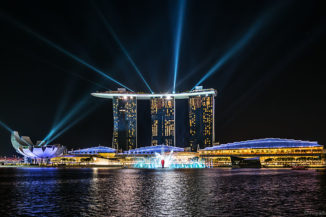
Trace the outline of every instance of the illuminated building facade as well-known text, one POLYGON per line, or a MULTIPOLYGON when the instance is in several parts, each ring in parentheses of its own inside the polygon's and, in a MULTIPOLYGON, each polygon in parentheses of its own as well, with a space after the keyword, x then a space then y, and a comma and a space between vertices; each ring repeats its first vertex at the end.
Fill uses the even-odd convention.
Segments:
POLYGON ((119 88, 118 91, 111 91, 92 93, 93 96, 101 98, 112 99, 113 103, 114 130, 113 133, 113 148, 126 151, 137 147, 137 100, 150 100, 151 104, 151 117, 152 137, 151 145, 166 145, 170 146, 183 145, 181 144, 176 144, 175 125, 175 100, 181 99, 185 99, 189 100, 189 110, 191 142, 192 149, 195 150, 198 148, 204 148, 212 145, 215 138, 214 137, 214 98, 216 95, 216 90, 212 89, 203 89, 201 86, 192 91, 179 93, 154 94, 129 92, 123 88, 119 88))
POLYGON ((218 145, 212 147, 208 147, 199 151, 199 155, 214 166, 231 166, 231 156, 242 158, 259 158, 260 162, 263 167, 288 167, 300 165, 310 167, 321 167, 325 165, 325 160, 323 157, 323 146, 318 144, 317 142, 305 141, 288 139, 270 138, 265 139, 261 139, 237 142, 218 145))
POLYGON ((127 150, 132 149, 137 147, 137 103, 136 98, 132 97, 113 97, 113 116, 114 122, 113 139, 113 147, 119 150, 127 150))
POLYGON ((120 160, 124 161, 124 165, 128 165, 134 168, 148 168, 153 169, 158 168, 162 168, 162 161, 164 161, 164 168, 206 168, 205 162, 200 160, 198 157, 198 153, 192 152, 185 152, 184 148, 177 147, 173 146, 161 145, 156 146, 150 146, 138 148, 133 150, 126 151, 120 156, 124 158, 120 160))
POLYGON ((212 94, 203 95, 193 96, 189 97, 189 121, 190 137, 189 144, 192 150, 202 149, 203 148, 212 146, 214 139, 214 112, 215 108, 214 95, 212 94))
POLYGON ((155 155, 155 153, 163 153, 168 152, 170 153, 171 151, 176 152, 184 152, 184 148, 177 147, 164 145, 159 145, 155 146, 152 146, 142 147, 127 151, 124 152, 124 154, 129 155, 155 155))
POLYGON ((58 164, 77 165, 104 165, 118 167, 145 168, 160 168, 162 159, 164 159, 166 167, 173 168, 199 168, 222 167, 229 167, 233 166, 232 161, 237 160, 242 160, 246 162, 258 161, 260 166, 273 168, 299 166, 316 168, 321 167, 325 167, 325 153, 322 145, 315 142, 287 139, 269 138, 267 139, 261 139, 237 142, 213 146, 202 149, 197 152, 188 152, 183 148, 172 146, 161 145, 142 147, 125 151, 122 153, 117 153, 115 149, 102 146, 70 151, 68 155, 63 155, 52 158, 51 161, 54 165, 58 164))
POLYGON ((86 148, 82 149, 74 150, 68 152, 69 154, 78 155, 99 155, 105 153, 115 153, 116 151, 115 149, 108 147, 102 146, 98 146, 96 147, 86 148))
POLYGON ((18 153, 29 159, 35 160, 33 161, 36 162, 44 162, 53 157, 62 155, 65 151, 65 147, 60 145, 60 144, 49 145, 48 143, 47 146, 44 142, 40 141, 37 142, 36 145, 31 141, 30 137, 24 136, 20 137, 18 132, 17 131, 13 131, 11 135, 11 141, 14 148, 17 152, 18 153))
POLYGON ((162 145, 162 144, 170 146, 175 146, 175 101, 173 98, 169 97, 170 98, 152 98, 151 101, 151 108, 152 130, 152 145, 162 145))

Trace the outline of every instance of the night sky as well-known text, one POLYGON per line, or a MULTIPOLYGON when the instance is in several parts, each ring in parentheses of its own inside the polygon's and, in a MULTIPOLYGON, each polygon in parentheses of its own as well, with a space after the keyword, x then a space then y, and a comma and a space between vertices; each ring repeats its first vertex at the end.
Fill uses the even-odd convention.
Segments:
MULTIPOLYGON (((33 141, 43 139, 52 128, 56 120, 60 120, 79 103, 83 102, 76 112, 62 128, 74 122, 72 126, 54 141, 70 148, 88 147, 100 145, 111 146, 112 136, 112 101, 91 97, 90 92, 119 88, 118 85, 85 65, 89 64, 136 91, 149 92, 146 86, 106 25, 110 26, 154 92, 167 92, 173 89, 175 44, 180 10, 178 1, 127 1, 123 0, 111 1, 7 1, 0 2, 0 121, 21 134, 30 136, 33 141), (69 56, 63 50, 84 61, 84 64, 69 56)), ((325 54, 326 46, 326 10, 321 1, 211 1, 196 0, 186 1, 181 32, 176 91, 188 91, 219 62, 224 61, 202 84, 205 88, 214 88, 218 90, 215 115, 216 141, 222 143, 251 139, 271 137, 318 141, 322 145, 326 145, 326 96, 324 75, 326 70, 325 54)), ((147 146, 150 142, 150 131, 149 102, 139 102, 139 142, 147 146)), ((10 143, 10 132, 0 125, 0 155, 9 155, 16 154, 10 143)), ((186 111, 186 103, 179 102, 176 113, 186 111)), ((186 126, 179 124, 177 132, 186 131, 186 126)), ((184 119, 180 115, 178 123, 183 123, 184 119)))

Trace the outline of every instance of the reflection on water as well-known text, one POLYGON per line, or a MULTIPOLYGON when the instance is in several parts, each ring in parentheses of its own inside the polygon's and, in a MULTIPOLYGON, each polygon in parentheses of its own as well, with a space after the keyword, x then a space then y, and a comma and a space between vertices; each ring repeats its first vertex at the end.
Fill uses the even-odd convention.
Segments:
POLYGON ((291 215, 326 215, 326 175, 320 174, 312 170, 304 171, 296 171, 284 169, 197 169, 175 170, 164 169, 152 170, 130 169, 107 169, 101 168, 95 169, 15 168, 0 168, 0 216, 15 216, 19 215, 40 216, 147 216, 215 216, 246 215, 251 216, 274 215, 278 216, 291 215))

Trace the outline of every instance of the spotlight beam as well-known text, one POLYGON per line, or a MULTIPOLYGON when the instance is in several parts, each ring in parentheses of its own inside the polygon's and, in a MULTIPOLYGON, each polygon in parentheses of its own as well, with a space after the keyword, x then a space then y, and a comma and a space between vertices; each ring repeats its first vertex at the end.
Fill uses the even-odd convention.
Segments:
POLYGON ((262 26, 262 20, 260 19, 253 25, 252 25, 248 32, 225 54, 224 55, 221 59, 218 60, 215 64, 196 84, 192 89, 192 90, 203 82, 209 77, 212 75, 218 70, 230 59, 243 48, 244 48, 253 37, 258 31, 262 26))
POLYGON ((82 76, 76 73, 71 72, 71 74, 79 78, 80 79, 90 83, 96 86, 104 89, 108 91, 111 91, 111 89, 109 89, 106 87, 104 87, 104 86, 97 83, 82 76))
POLYGON ((110 24, 109 24, 107 20, 104 16, 99 9, 96 8, 97 11, 106 27, 110 33, 113 37, 116 42, 119 46, 120 48, 123 52, 137 73, 143 81, 151 93, 153 93, 153 92, 149 85, 142 74, 137 66, 134 61, 129 54, 126 48, 125 48, 110 24))
POLYGON ((14 131, 9 127, 9 126, 4 123, 5 122, 0 121, 0 126, 4 127, 3 128, 11 133, 14 131))
POLYGON ((63 96, 60 100, 60 102, 58 102, 58 106, 54 119, 52 126, 52 128, 55 127, 56 123, 57 125, 59 121, 62 116, 63 113, 65 108, 67 105, 69 99, 71 96, 72 92, 71 90, 72 86, 71 84, 68 86, 66 86, 63 96))
POLYGON ((180 86, 183 83, 187 80, 192 76, 198 72, 199 72, 201 68, 207 64, 207 63, 213 59, 214 58, 211 57, 207 58, 202 62, 195 67, 190 71, 176 83, 176 87, 180 86))
POLYGON ((52 136, 66 124, 79 112, 80 112, 81 109, 85 107, 88 97, 85 97, 77 103, 68 113, 56 126, 52 128, 45 138, 41 141, 44 141, 40 143, 40 145, 44 144, 44 142, 48 143, 47 141, 51 139, 52 136))
POLYGON ((263 27, 264 26, 271 21, 271 18, 275 16, 276 13, 279 17, 279 15, 281 11, 282 10, 291 3, 289 2, 291 1, 285 1, 270 8, 267 12, 263 13, 263 15, 258 18, 256 22, 252 25, 246 33, 231 49, 226 52, 222 58, 218 60, 199 81, 194 86, 191 90, 192 90, 203 82, 209 77, 217 71, 228 61, 236 54, 246 46, 263 27))
POLYGON ((49 140, 48 140, 47 144, 52 142, 53 141, 57 138, 59 137, 82 120, 96 109, 99 106, 95 106, 93 107, 73 121, 59 132, 49 140))
POLYGON ((45 62, 58 69, 62 71, 73 75, 74 76, 79 78, 80 79, 90 83, 96 86, 104 89, 108 91, 111 91, 111 89, 109 89, 98 83, 88 79, 80 75, 80 74, 68 71, 55 64, 51 63, 47 61, 45 61, 45 62))
MULTIPOLYGON (((325 34, 325 29, 319 28, 314 31, 312 31, 310 36, 304 39, 301 44, 298 44, 294 46, 293 50, 283 55, 281 60, 280 60, 271 68, 253 85, 245 92, 235 100, 233 102, 219 117, 230 117, 225 124, 226 125, 232 121, 236 116, 236 111, 235 113, 236 108, 240 108, 239 104, 240 105, 245 106, 249 105, 251 101, 255 99, 262 91, 264 89, 269 86, 271 81, 276 79, 283 71, 286 66, 294 60, 309 46, 317 39, 325 34), (233 115, 230 115, 231 111, 233 115)), ((240 112, 242 111, 237 111, 240 112)))
POLYGON ((96 72, 100 75, 108 79, 125 88, 133 92, 135 92, 120 82, 103 72, 92 65, 83 60, 75 55, 59 46, 50 40, 39 34, 33 31, 33 30, 17 21, 10 19, 7 16, 6 19, 13 23, 19 28, 32 35, 38 39, 42 41, 51 47, 54 48, 67 56, 71 58, 90 69, 96 72))
POLYGON ((98 83, 88 79, 80 75, 80 74, 69 71, 51 62, 44 59, 41 61, 44 62, 52 66, 53 67, 58 69, 62 71, 73 75, 79 78, 80 79, 90 83, 94 85, 104 89, 108 91, 111 91, 111 89, 109 89, 98 83))
MULTIPOLYGON (((82 80, 86 81, 94 85, 104 89, 107 90, 111 90, 97 83, 85 78, 82 76, 76 73, 71 72, 64 69, 57 65, 47 61, 43 61, 58 69, 64 72, 70 73, 71 74, 77 77, 82 80)), ((56 114, 52 128, 59 122, 59 118, 61 117, 65 106, 66 106, 68 98, 69 98, 69 94, 65 94, 60 103, 57 111, 56 114)), ((69 93, 71 93, 71 91, 67 92, 69 93)), ((66 92, 68 91, 64 91, 66 92)))
POLYGON ((183 22, 185 7, 185 0, 179 0, 178 11, 178 15, 177 28, 175 40, 174 51, 174 68, 173 70, 174 74, 173 89, 173 93, 175 93, 176 83, 178 71, 179 59, 180 49, 182 32, 183 22))

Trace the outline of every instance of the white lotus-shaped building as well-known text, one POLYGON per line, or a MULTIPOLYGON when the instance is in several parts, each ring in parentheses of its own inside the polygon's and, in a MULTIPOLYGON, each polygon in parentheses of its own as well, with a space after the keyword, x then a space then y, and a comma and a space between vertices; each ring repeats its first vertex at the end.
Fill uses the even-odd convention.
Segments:
POLYGON ((40 141, 38 141, 36 145, 33 144, 30 138, 31 137, 24 136, 20 137, 18 132, 17 131, 13 131, 11 135, 11 141, 13 146, 17 152, 18 153, 28 158, 33 159, 47 159, 58 156, 62 155, 65 149, 65 147, 58 144, 52 145, 46 145, 40 141))

